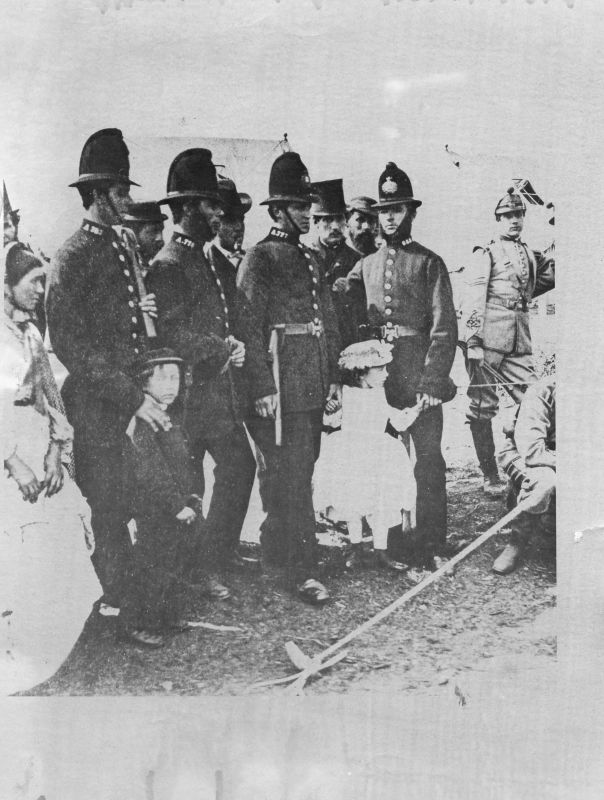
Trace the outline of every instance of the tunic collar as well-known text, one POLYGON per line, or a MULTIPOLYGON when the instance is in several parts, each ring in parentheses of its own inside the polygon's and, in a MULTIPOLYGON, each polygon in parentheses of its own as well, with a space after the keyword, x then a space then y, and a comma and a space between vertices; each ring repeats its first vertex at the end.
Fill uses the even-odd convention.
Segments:
POLYGON ((112 229, 110 226, 103 225, 99 223, 84 219, 80 229, 94 236, 99 237, 107 236, 111 235, 112 229))
POLYGON ((300 236, 298 232, 289 232, 273 226, 270 230, 268 235, 265 241, 278 241, 298 246, 300 236))
POLYGON ((403 240, 398 240, 395 238, 389 242, 387 241, 384 242, 384 246, 387 248, 393 247, 396 248, 401 248, 405 247, 409 245, 413 242, 413 237, 409 237, 403 240))
POLYGON ((172 241, 184 247, 193 250, 196 244, 195 240, 186 234, 180 231, 175 231, 172 237, 172 241))

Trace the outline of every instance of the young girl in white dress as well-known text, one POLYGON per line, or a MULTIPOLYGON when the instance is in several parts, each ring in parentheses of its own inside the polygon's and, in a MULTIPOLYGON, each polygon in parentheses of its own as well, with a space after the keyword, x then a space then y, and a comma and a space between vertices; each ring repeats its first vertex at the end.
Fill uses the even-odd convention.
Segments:
MULTIPOLYGON (((397 432, 405 431, 417 418, 419 411, 415 408, 399 410, 387 405, 384 388, 388 363, 392 360, 391 345, 373 340, 350 345, 341 353, 339 364, 343 374, 343 386, 341 429, 325 437, 314 477, 314 509, 321 511, 327 519, 346 522, 352 547, 351 557, 346 561, 349 568, 361 562, 362 525, 364 516, 372 530, 376 565, 401 572, 407 570, 405 565, 389 557, 387 550, 388 529, 401 524, 406 531, 414 525, 416 487, 411 460, 403 442, 386 432, 388 421, 397 432)), ((327 413, 334 412, 336 408, 332 400, 326 407, 327 413)))

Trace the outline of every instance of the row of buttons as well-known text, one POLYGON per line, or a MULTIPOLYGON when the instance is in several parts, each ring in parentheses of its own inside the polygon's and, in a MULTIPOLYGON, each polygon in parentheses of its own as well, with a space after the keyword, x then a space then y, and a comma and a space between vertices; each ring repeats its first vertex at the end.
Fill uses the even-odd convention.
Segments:
POLYGON ((311 256, 305 249, 303 245, 299 244, 298 247, 304 255, 308 262, 308 265, 312 281, 312 290, 311 288, 313 302, 312 307, 315 313, 314 321, 315 325, 320 325, 320 319, 318 314, 319 310, 317 290, 318 280, 316 276, 311 256))
MULTIPOLYGON (((128 292, 132 295, 135 293, 135 288, 132 282, 133 278, 129 267, 127 266, 128 262, 125 256, 120 252, 121 248, 117 241, 113 241, 112 244, 113 248, 118 252, 118 257, 123 267, 123 273, 127 280, 129 281, 127 285, 128 292)), ((138 326, 138 318, 133 310, 131 318, 132 326, 138 326)), ((131 338, 135 343, 138 338, 138 334, 136 330, 131 330, 131 338)), ((136 309, 136 302, 132 299, 127 303, 131 309, 136 309)), ((134 349, 135 354, 139 354, 139 348, 135 346, 134 349)))
MULTIPOLYGON (((384 285, 385 292, 389 292, 392 288, 392 283, 390 282, 393 275, 392 267, 394 264, 394 260, 391 256, 396 256, 396 250, 391 247, 388 251, 389 258, 386 259, 386 269, 384 274, 386 279, 387 279, 384 285)), ((387 305, 392 303, 392 296, 389 294, 385 294, 384 298, 384 302, 386 305, 384 312, 386 316, 392 316, 393 310, 387 305)), ((392 323, 389 320, 386 325, 391 327, 392 323)))
POLYGON ((214 279, 218 289, 220 298, 223 303, 225 337, 229 337, 230 333, 229 312, 223 287, 213 262, 211 255, 209 255, 208 260, 214 279))

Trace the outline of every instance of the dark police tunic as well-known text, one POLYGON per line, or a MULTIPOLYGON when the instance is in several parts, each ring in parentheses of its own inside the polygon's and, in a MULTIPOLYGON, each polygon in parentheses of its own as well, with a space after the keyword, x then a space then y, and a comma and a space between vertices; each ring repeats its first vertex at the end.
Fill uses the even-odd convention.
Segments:
POLYGON ((217 273, 204 255, 203 244, 178 231, 156 257, 148 282, 149 290, 155 293, 158 311, 157 330, 160 343, 173 350, 187 362, 191 383, 185 401, 185 429, 190 441, 198 476, 198 491, 203 492, 203 458, 208 451, 216 463, 214 490, 207 519, 208 550, 203 555, 209 568, 219 568, 238 543, 249 502, 255 471, 255 463, 242 422, 242 409, 238 370, 226 365, 231 350, 226 339, 233 334, 232 320, 223 286, 217 273))
POLYGON ((337 318, 342 348, 360 340, 359 327, 366 322, 366 305, 364 293, 360 292, 361 297, 355 298, 349 297, 345 293, 337 291, 334 285, 338 279, 345 278, 361 257, 360 253, 344 242, 333 248, 326 247, 318 238, 310 247, 323 267, 327 283, 332 287, 332 298, 337 318))
MULTIPOLYGON (((357 296, 361 288, 365 289, 369 324, 379 330, 381 337, 393 342, 393 360, 389 367, 385 390, 389 405, 400 408, 416 405, 416 392, 426 393, 446 401, 456 393, 449 376, 454 359, 457 340, 457 322, 449 276, 441 257, 410 239, 402 241, 395 239, 389 243, 384 243, 377 252, 358 261, 347 279, 349 296, 357 296)), ((441 450, 443 417, 441 406, 422 413, 410 430, 417 456, 415 475, 417 483, 417 529, 424 557, 443 551, 446 538, 446 513, 445 464, 441 450)))
POLYGON ((262 545, 266 556, 287 564, 290 579, 294 582, 311 576, 315 566, 315 528, 312 498, 312 477, 320 446, 322 413, 330 384, 339 381, 337 363, 340 347, 337 321, 331 298, 331 291, 322 270, 311 250, 300 243, 298 236, 273 227, 268 236, 248 251, 239 269, 238 280, 238 315, 241 333, 247 348, 247 372, 252 401, 276 393, 279 387, 282 413, 283 441, 280 447, 275 446, 275 421, 251 415, 248 420, 248 427, 266 462, 264 501, 268 516, 262 526, 262 545), (283 325, 311 325, 322 331, 318 336, 310 332, 282 336, 279 349, 280 387, 275 386, 268 351, 272 326, 283 325))
POLYGON ((92 560, 108 600, 117 604, 128 564, 130 542, 125 524, 123 451, 126 429, 131 418, 143 401, 144 395, 129 374, 130 363, 147 345, 144 323, 139 307, 139 295, 128 252, 114 229, 84 220, 80 229, 63 244, 53 260, 49 277, 46 308, 50 339, 54 352, 69 372, 62 390, 67 414, 74 429, 74 455, 77 481, 91 508, 96 547, 92 560))

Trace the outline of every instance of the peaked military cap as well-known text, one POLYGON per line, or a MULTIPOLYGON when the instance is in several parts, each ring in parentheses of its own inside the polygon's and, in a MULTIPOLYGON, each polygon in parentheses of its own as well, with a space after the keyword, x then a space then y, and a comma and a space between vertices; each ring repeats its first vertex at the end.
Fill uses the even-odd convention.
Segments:
POLYGON ((20 220, 19 209, 12 209, 5 184, 3 180, 3 206, 4 218, 5 220, 9 218, 12 220, 13 224, 17 224, 20 220))
POLYGON ((218 191, 220 202, 226 215, 244 215, 249 211, 252 205, 252 200, 249 194, 238 192, 234 181, 227 178, 220 178, 218 182, 218 191))
POLYGON ((315 199, 308 171, 299 154, 292 151, 281 154, 272 165, 269 180, 269 198, 263 201, 259 205, 267 205, 276 203, 311 202, 315 199))
POLYGON ((184 198, 198 198, 219 201, 216 167, 212 162, 212 152, 204 148, 192 148, 182 152, 175 157, 170 167, 167 182, 167 194, 165 198, 160 200, 160 204, 166 204, 175 199, 184 198))
POLYGON ((318 197, 311 210, 312 216, 321 216, 346 215, 346 206, 343 189, 343 182, 341 178, 312 183, 312 189, 318 197))
POLYGON ((98 131, 90 136, 84 145, 80 159, 78 179, 69 185, 75 187, 103 182, 124 182, 130 185, 139 185, 129 178, 129 151, 123 139, 122 132, 118 129, 112 128, 98 131))
POLYGON ((499 199, 494 212, 497 215, 518 211, 525 212, 526 208, 525 204, 521 196, 516 192, 514 187, 510 187, 505 195, 499 199))
POLYGON ((378 192, 379 200, 375 205, 376 210, 390 207, 394 205, 407 204, 418 207, 423 203, 414 198, 410 179, 404 171, 398 168, 394 162, 388 162, 384 171, 380 176, 378 184, 378 192))
POLYGON ((125 224, 129 222, 144 223, 158 223, 163 222, 168 219, 167 215, 162 213, 159 203, 154 201, 134 202, 129 207, 128 212, 124 215, 123 220, 125 224))
POLYGON ((151 369, 159 364, 165 364, 172 363, 181 366, 184 362, 182 358, 178 357, 172 349, 168 348, 159 348, 157 349, 149 350, 136 358, 132 363, 131 372, 135 375, 140 375, 151 369))
POLYGON ((359 196, 352 199, 349 203, 347 207, 348 212, 351 213, 356 211, 365 214, 376 217, 378 212, 375 208, 376 201, 372 198, 365 196, 359 196))

